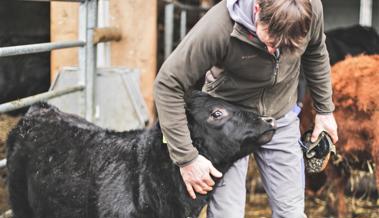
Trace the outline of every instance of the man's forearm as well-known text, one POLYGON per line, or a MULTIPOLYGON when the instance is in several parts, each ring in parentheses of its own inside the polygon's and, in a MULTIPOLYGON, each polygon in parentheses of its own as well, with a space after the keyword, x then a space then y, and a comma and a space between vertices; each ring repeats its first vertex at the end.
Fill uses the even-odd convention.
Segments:
POLYGON ((310 37, 310 41, 306 50, 302 57, 302 65, 306 80, 311 93, 312 98, 314 103, 314 108, 317 113, 322 114, 326 113, 330 113, 334 111, 334 105, 332 101, 332 88, 330 71, 329 56, 325 43, 324 24, 322 5, 320 5, 319 10, 314 13, 316 13, 311 28, 310 37))
POLYGON ((159 117, 161 129, 163 134, 166 138, 170 156, 173 162, 178 165, 183 165, 191 161, 196 158, 198 154, 197 150, 193 147, 192 142, 188 128, 187 123, 186 115, 184 106, 183 91, 179 90, 170 90, 170 88, 166 86, 164 81, 168 80, 166 75, 160 74, 157 78, 154 87, 154 92, 155 102, 157 110, 159 117))

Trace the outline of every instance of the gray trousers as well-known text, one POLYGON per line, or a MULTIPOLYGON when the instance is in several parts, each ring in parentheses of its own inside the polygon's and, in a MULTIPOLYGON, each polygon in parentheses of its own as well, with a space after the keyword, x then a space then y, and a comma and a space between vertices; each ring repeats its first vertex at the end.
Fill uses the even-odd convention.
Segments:
MULTIPOLYGON (((268 195, 273 218, 306 218, 304 211, 304 190, 305 182, 303 156, 298 140, 300 138, 299 121, 297 114, 291 111, 282 118, 277 120, 278 128, 272 140, 268 143, 260 147, 254 154, 261 176, 265 190, 268 195)), ((248 156, 237 161, 224 175, 222 180, 216 187, 208 205, 207 218, 243 218, 244 216, 246 193, 246 177, 248 165, 248 156)))

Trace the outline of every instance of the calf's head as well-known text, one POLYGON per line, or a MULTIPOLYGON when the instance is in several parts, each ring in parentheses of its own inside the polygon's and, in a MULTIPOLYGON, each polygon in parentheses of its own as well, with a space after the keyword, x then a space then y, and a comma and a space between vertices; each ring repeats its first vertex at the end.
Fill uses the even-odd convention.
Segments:
POLYGON ((198 149, 199 153, 205 156, 215 164, 220 164, 232 161, 249 154, 260 145, 267 143, 271 140, 275 131, 275 119, 268 117, 260 117, 254 113, 243 111, 239 108, 221 99, 213 97, 205 93, 198 91, 193 91, 186 99, 186 107, 188 123, 194 146, 198 149))

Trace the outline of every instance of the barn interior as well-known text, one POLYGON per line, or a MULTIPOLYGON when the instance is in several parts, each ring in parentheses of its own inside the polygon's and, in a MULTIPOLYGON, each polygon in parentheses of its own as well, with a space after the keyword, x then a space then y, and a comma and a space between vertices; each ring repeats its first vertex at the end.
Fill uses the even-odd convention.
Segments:
MULTIPOLYGON (((81 104, 81 96, 79 92, 48 99, 50 103, 57 105, 65 111, 78 114, 103 127, 120 131, 151 126, 157 118, 153 97, 153 82, 160 67, 164 61, 201 17, 220 0, 149 0, 147 5, 145 1, 125 0, 98 0, 96 11, 97 17, 95 26, 99 28, 110 27, 115 35, 98 43, 93 61, 95 80, 92 93, 94 102, 91 106, 81 104)), ((340 184, 344 184, 345 208, 344 217, 367 218, 379 217, 379 202, 378 191, 375 186, 375 171, 379 172, 375 166, 373 153, 379 151, 379 141, 377 134, 375 121, 379 122, 379 98, 370 93, 379 93, 377 86, 373 85, 368 89, 361 88, 360 84, 344 83, 340 72, 349 69, 349 78, 358 81, 362 78, 353 76, 367 72, 364 82, 379 80, 379 58, 374 54, 379 54, 379 1, 371 0, 323 0, 324 19, 328 50, 331 58, 332 72, 336 74, 334 84, 337 94, 335 98, 339 100, 337 110, 341 112, 340 119, 348 119, 342 116, 353 110, 356 121, 345 124, 354 126, 345 130, 356 137, 342 133, 343 138, 336 146, 346 147, 340 152, 347 152, 345 162, 348 163, 349 173, 343 172, 332 179, 325 174, 307 176, 308 181, 317 181, 308 186, 306 193, 306 212, 309 217, 342 217, 335 205, 341 201, 335 190, 340 184), (362 62, 370 64, 351 69, 352 65, 356 66, 362 62), (338 91, 341 86, 352 92, 338 91), (362 95, 367 95, 364 102, 359 101, 362 95), (346 183, 332 183, 343 179, 346 183), (347 96, 351 97, 349 102, 345 101, 347 96)), ((81 79, 74 75, 80 75, 83 46, 21 55, 6 55, 8 47, 41 43, 83 40, 83 10, 79 0, 2 0, 0 4, 0 160, 0 217, 10 217, 7 189, 7 173, 4 160, 6 151, 5 144, 8 133, 27 110, 27 103, 15 108, 5 104, 49 91, 53 91, 79 84, 81 79)), ((271 217, 271 212, 254 161, 250 161, 247 186, 246 218, 256 218, 271 217)), ((310 102, 304 104, 302 123, 302 130, 309 128, 313 121, 308 118, 313 116, 310 102)), ((105 34, 110 34, 107 28, 105 34)), ((202 213, 201 218, 207 217, 202 213)))

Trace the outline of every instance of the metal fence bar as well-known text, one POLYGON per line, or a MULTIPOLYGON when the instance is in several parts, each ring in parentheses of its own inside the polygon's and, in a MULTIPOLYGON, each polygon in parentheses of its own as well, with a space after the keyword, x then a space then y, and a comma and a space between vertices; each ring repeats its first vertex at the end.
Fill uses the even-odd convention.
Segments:
POLYGON ((80 91, 85 90, 85 87, 81 85, 77 86, 70 87, 60 90, 51 91, 43 93, 13 101, 2 104, 0 104, 0 113, 8 112, 14 110, 19 109, 26 106, 29 106, 35 103, 57 97, 67 94, 80 91))
POLYGON ((365 26, 372 26, 373 18, 372 20, 373 4, 373 0, 360 0, 360 11, 359 24, 365 26))
MULTIPOLYGON (((86 41, 87 21, 87 4, 86 2, 82 2, 79 7, 79 23, 78 30, 79 40, 86 41)), ((81 85, 85 86, 86 84, 86 61, 87 55, 86 51, 87 51, 86 47, 83 47, 79 48, 79 78, 78 83, 81 85)), ((80 108, 79 114, 85 117, 86 109, 86 91, 85 91, 81 93, 80 92, 79 103, 79 110, 80 108)))
POLYGON ((182 10, 191 11, 198 11, 205 12, 211 8, 207 8, 196 6, 184 4, 175 0, 166 0, 164 1, 168 4, 172 4, 176 7, 182 10))
POLYGON ((177 7, 180 11, 180 40, 182 40, 185 36, 187 32, 187 15, 188 11, 203 12, 207 12, 210 8, 201 7, 197 6, 189 5, 181 3, 175 0, 164 0, 165 4, 166 3, 165 7, 165 11, 164 34, 164 57, 166 60, 171 53, 173 49, 174 39, 174 11, 177 7))
POLYGON ((187 29, 187 11, 183 10, 181 11, 180 24, 180 38, 181 40, 185 37, 187 29))
MULTIPOLYGON (((97 45, 97 67, 110 67, 111 65, 111 44, 108 42, 104 43, 101 43, 97 45)), ((100 28, 109 27, 111 18, 110 11, 110 4, 109 0, 99 0, 98 5, 98 28, 100 28)))
POLYGON ((86 90, 85 88, 86 96, 85 94, 86 100, 86 114, 85 116, 88 121, 93 122, 95 118, 95 89, 97 69, 96 59, 97 49, 97 45, 93 43, 93 37, 95 29, 97 26, 97 12, 98 0, 93 0, 91 1, 86 1, 87 7, 87 13, 86 23, 87 21, 86 30, 86 57, 85 62, 86 68, 86 90))
POLYGON ((174 36, 173 32, 174 26, 174 4, 167 4, 165 7, 165 28, 164 33, 165 43, 165 47, 164 51, 165 55, 165 59, 169 56, 172 51, 173 47, 173 40, 174 36))
POLYGON ((25 45, 13 46, 0 48, 0 57, 11 56, 36 53, 45 52, 46 52, 57 49, 61 49, 68 48, 85 46, 86 43, 83 41, 68 41, 64 42, 60 42, 44 43, 25 45))

